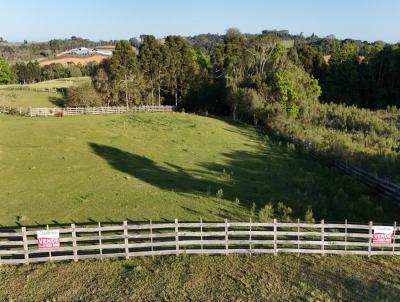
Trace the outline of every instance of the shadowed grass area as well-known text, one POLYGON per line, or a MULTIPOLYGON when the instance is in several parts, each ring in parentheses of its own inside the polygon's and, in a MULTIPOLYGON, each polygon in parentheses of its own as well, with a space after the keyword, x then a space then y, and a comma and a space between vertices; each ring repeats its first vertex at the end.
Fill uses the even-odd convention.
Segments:
POLYGON ((67 263, 21 266, 0 266, 0 301, 167 301, 397 301, 400 294, 400 257, 374 257, 370 258, 354 256, 327 256, 323 257, 313 256, 251 256, 194 256, 143 258, 126 260, 67 263))
POLYGON ((399 206, 372 194, 369 189, 348 177, 342 176, 318 163, 297 153, 292 146, 278 144, 259 134, 253 127, 221 120, 184 114, 143 114, 104 116, 84 116, 57 118, 29 118, 0 116, 0 187, 0 225, 84 222, 88 221, 155 220, 196 220, 201 217, 206 220, 248 220, 253 202, 259 210, 266 202, 276 203, 280 201, 293 208, 293 218, 303 218, 307 209, 312 208, 316 219, 361 221, 365 222, 369 220, 393 222, 400 213, 399 206))

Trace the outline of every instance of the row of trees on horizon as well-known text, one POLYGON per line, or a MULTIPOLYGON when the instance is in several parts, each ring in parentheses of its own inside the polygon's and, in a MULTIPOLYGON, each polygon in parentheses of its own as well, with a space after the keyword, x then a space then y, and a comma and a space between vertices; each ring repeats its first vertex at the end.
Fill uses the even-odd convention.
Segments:
MULTIPOLYGON (((297 90, 297 95, 292 95, 287 105, 296 111, 294 104, 307 101, 300 99, 307 89, 316 89, 320 86, 320 100, 327 102, 342 103, 370 108, 384 108, 390 105, 400 105, 400 49, 398 45, 390 45, 380 42, 369 44, 359 41, 347 40, 341 41, 331 37, 321 39, 314 35, 306 38, 301 35, 294 36, 285 31, 265 31, 260 35, 251 35, 241 34, 237 29, 229 29, 225 35, 200 35, 195 37, 185 38, 178 36, 169 36, 161 41, 150 35, 142 35, 140 39, 118 42, 114 55, 111 60, 106 61, 99 66, 92 64, 85 66, 74 65, 66 67, 56 64, 42 67, 36 62, 18 63, 7 69, 7 62, 2 63, 2 70, 9 70, 10 74, 7 78, 4 71, 0 83, 12 82, 27 83, 72 76, 89 75, 93 77, 94 86, 107 104, 165 103, 177 105, 188 110, 198 110, 221 114, 231 114, 241 108, 236 93, 252 93, 262 105, 283 99, 279 92, 283 83, 304 88, 303 92, 297 90), (298 78, 304 79, 310 76, 310 88, 299 83, 298 78), (131 50, 132 44, 139 48, 138 55, 131 50), (288 43, 291 38, 294 44, 288 43)), ((49 42, 56 50, 67 42, 61 40, 53 40, 49 42)), ((83 43, 88 40, 74 37, 69 44, 83 43)))

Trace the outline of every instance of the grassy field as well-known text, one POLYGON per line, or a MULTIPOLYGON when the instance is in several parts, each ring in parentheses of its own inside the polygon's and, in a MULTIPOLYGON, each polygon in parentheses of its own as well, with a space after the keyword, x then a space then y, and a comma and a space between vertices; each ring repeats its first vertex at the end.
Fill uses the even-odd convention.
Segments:
POLYGON ((67 263, 21 266, 0 266, 0 301, 6 301, 325 301, 397 301, 400 296, 400 257, 378 257, 368 258, 352 256, 341 257, 295 256, 281 255, 277 257, 271 256, 196 256, 141 258, 126 260, 67 263))
POLYGON ((84 116, 57 118, 37 118, 0 116, 0 208, 0 224, 5 225, 84 222, 92 220, 98 221, 145 220, 170 220, 176 218, 184 220, 196 220, 201 217, 208 220, 230 219, 241 220, 249 218, 253 202, 258 210, 267 202, 276 203, 280 201, 293 208, 292 218, 303 218, 307 209, 312 208, 316 219, 361 221, 366 222, 370 220, 392 222, 399 217, 400 207, 378 196, 373 195, 368 189, 352 179, 338 174, 315 161, 298 154, 292 146, 280 145, 259 134, 253 127, 216 119, 184 114, 160 114, 144 113, 131 115, 97 116, 84 116))
POLYGON ((22 107, 22 108, 33 107, 57 107, 62 105, 63 101, 63 95, 60 93, 49 91, 45 91, 60 88, 66 88, 77 85, 89 81, 90 77, 79 77, 73 78, 60 79, 24 85, 19 85, 15 84, 9 85, 0 85, 0 106, 4 106, 17 108, 22 107))

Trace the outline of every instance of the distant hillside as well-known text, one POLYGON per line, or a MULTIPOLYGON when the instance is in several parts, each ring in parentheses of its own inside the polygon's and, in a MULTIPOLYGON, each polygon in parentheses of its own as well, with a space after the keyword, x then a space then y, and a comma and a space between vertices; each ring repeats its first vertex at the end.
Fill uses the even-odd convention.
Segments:
POLYGON ((49 59, 45 59, 39 60, 39 64, 42 66, 49 65, 55 63, 59 63, 63 65, 63 66, 67 66, 73 64, 78 64, 85 65, 92 62, 100 63, 104 60, 108 58, 109 58, 109 56, 97 54, 98 55, 84 56, 62 56, 54 58, 49 59))
POLYGON ((91 41, 91 40, 73 36, 68 39, 55 39, 45 42, 34 42, 16 43, 0 42, 0 56, 5 58, 12 64, 19 62, 24 62, 45 59, 49 59, 53 58, 58 54, 71 49, 81 47, 88 47, 92 48, 104 45, 115 45, 116 41, 91 41))

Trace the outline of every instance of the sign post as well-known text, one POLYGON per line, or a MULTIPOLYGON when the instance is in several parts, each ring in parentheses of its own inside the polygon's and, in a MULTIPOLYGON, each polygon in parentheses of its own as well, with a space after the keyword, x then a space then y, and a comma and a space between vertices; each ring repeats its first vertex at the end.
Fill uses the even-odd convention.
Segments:
POLYGON ((393 226, 374 226, 373 231, 374 231, 372 237, 374 245, 375 244, 392 244, 394 228, 393 226))
POLYGON ((60 246, 60 241, 59 230, 44 230, 40 231, 37 231, 37 240, 38 248, 40 249, 44 249, 59 248, 60 246))

